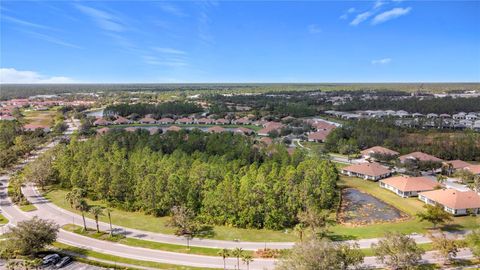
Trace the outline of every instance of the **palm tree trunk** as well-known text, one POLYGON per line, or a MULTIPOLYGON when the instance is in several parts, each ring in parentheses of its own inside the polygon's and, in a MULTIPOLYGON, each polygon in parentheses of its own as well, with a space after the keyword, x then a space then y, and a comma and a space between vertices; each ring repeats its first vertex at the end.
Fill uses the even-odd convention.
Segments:
POLYGON ((113 236, 113 232, 111 219, 111 215, 109 212, 108 215, 110 226, 110 236, 114 237, 113 236))
POLYGON ((95 218, 96 223, 97 233, 100 233, 99 226, 98 217, 95 218))
POLYGON ((224 266, 224 270, 226 270, 226 260, 224 256, 223 260, 224 266))
POLYGON ((84 225, 84 231, 88 231, 87 230, 86 222, 83 210, 82 212, 82 217, 84 225))

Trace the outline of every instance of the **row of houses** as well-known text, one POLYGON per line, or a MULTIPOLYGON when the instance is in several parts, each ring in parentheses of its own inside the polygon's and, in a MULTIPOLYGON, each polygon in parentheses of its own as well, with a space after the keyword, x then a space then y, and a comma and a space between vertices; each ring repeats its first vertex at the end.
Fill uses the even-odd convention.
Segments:
MULTIPOLYGON (((165 127, 128 127, 122 128, 126 131, 130 132, 134 132, 140 129, 144 129, 149 131, 151 135, 157 133, 161 130, 164 132, 177 132, 183 129, 179 126, 171 125, 173 126, 165 127)), ((214 126, 205 129, 206 132, 213 133, 232 132, 244 135, 250 135, 254 133, 254 131, 250 129, 244 127, 232 128, 230 129, 219 126, 214 126)), ((114 128, 103 127, 96 130, 97 134, 102 135, 108 132, 114 128)))
POLYGON ((471 214, 480 214, 480 195, 473 191, 461 191, 450 188, 444 188, 436 181, 427 177, 418 177, 397 176, 384 179, 379 181, 379 186, 393 192, 399 196, 404 198, 413 197, 417 197, 426 204, 433 205, 439 205, 447 212, 455 216, 471 214))
POLYGON ((460 120, 467 120, 474 121, 480 119, 480 112, 470 112, 468 113, 464 112, 460 112, 452 115, 448 114, 442 114, 430 113, 426 114, 418 113, 410 113, 404 110, 400 110, 396 111, 392 110, 377 110, 355 111, 354 113, 331 110, 327 110, 329 111, 325 111, 325 114, 337 117, 346 119, 351 118, 380 118, 387 117, 410 118, 421 118, 434 119, 438 118, 460 120))
POLYGON ((164 125, 175 124, 194 124, 217 125, 227 125, 231 124, 238 125, 254 125, 261 126, 270 122, 263 120, 259 120, 253 121, 246 117, 235 119, 220 118, 216 119, 204 117, 200 118, 186 117, 175 119, 167 117, 158 119, 156 119, 151 115, 146 115, 146 116, 136 121, 121 116, 117 116, 115 120, 111 121, 104 118, 98 118, 92 123, 96 126, 119 125, 131 124, 135 123, 146 124, 160 124, 164 125))

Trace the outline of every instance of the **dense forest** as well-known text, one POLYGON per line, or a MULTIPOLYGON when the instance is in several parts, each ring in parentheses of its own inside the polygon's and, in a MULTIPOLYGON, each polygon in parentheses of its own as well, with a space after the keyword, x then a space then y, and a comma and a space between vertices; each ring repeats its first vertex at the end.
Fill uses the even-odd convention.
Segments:
POLYGON ((344 111, 367 110, 404 110, 411 113, 420 113, 424 114, 431 113, 435 113, 439 114, 443 113, 452 114, 460 112, 476 112, 480 111, 480 97, 468 98, 454 98, 450 97, 421 99, 417 98, 397 99, 393 100, 387 97, 367 100, 354 99, 343 104, 333 107, 337 110, 344 111))
POLYGON ((470 131, 444 133, 436 131, 408 132, 410 131, 401 128, 388 121, 369 120, 365 119, 364 120, 348 122, 341 127, 336 129, 329 134, 325 143, 325 150, 333 152, 344 152, 350 150, 356 151, 377 145, 386 147, 404 154, 416 151, 420 151, 431 154, 446 160, 460 159, 465 160, 480 160, 480 134, 470 131))
POLYGON ((73 140, 69 145, 61 145, 54 162, 58 184, 65 188, 77 187, 85 190, 89 197, 104 200, 113 205, 132 211, 141 210, 157 216, 169 215, 173 207, 182 206, 191 209, 199 221, 208 224, 232 225, 237 227, 279 229, 291 227, 298 222, 298 214, 307 209, 331 209, 337 197, 336 184, 338 176, 335 166, 329 161, 307 156, 300 150, 290 156, 282 145, 276 145, 267 150, 254 145, 250 138, 229 133, 215 134, 208 134, 198 131, 170 132, 152 135, 142 130, 132 133, 118 130, 83 142, 73 140))
POLYGON ((20 157, 27 153, 31 151, 39 144, 45 141, 45 136, 44 132, 40 130, 33 132, 27 132, 23 131, 22 124, 17 121, 0 121, 0 171, 6 168, 10 165, 17 161, 20 157))
POLYGON ((115 115, 128 116, 132 114, 135 114, 142 117, 148 114, 152 114, 156 117, 160 117, 166 115, 186 115, 201 112, 203 109, 195 103, 185 102, 165 102, 167 103, 151 104, 142 103, 134 104, 124 104, 110 105, 105 108, 104 113, 106 115, 115 115))

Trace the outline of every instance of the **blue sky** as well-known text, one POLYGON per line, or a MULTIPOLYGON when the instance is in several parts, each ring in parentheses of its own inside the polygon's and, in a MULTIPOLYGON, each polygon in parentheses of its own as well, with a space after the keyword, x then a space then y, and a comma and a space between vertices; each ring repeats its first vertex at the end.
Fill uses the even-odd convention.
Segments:
POLYGON ((480 1, 430 1, 414 2, 398 1, 367 1, 289 2, 257 1, 230 2, 97 1, 2 1, 0 5, 1 19, 0 78, 2 82, 157 82, 178 83, 201 82, 407 82, 480 81, 480 1))

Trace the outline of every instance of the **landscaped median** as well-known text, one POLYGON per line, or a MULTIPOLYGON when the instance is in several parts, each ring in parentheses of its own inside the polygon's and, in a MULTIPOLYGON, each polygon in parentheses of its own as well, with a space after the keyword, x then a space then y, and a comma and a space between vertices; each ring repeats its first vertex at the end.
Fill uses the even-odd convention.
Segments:
MULTIPOLYGON (((292 230, 284 231, 249 229, 245 229, 222 226, 213 226, 214 239, 231 241, 237 239, 241 241, 263 242, 267 241, 267 247, 269 241, 276 242, 294 242, 299 239, 292 230)), ((168 234, 174 235, 174 228, 167 226, 168 217, 157 217, 139 212, 130 212, 115 208, 112 213, 112 223, 118 226, 152 232, 168 234)), ((69 204, 65 199, 67 191, 59 189, 53 189, 43 195, 54 204, 68 211, 82 214, 78 211, 71 208, 69 204)), ((86 200, 91 207, 97 205, 103 207, 108 207, 105 203, 100 201, 86 200)), ((108 217, 104 216, 100 216, 98 220, 108 223, 108 217)), ((86 217, 94 218, 90 213, 86 213, 86 217)))
POLYGON ((30 204, 18 205, 19 209, 25 212, 29 212, 37 210, 36 206, 32 204, 28 203, 30 204))
POLYGON ((0 215, 0 225, 3 225, 8 223, 9 222, 8 219, 1 214, 0 215))
POLYGON ((115 269, 136 269, 135 266, 142 267, 154 268, 158 269, 179 270, 211 270, 215 268, 201 268, 176 265, 147 261, 131 259, 110 255, 76 247, 57 242, 52 245, 56 248, 57 252, 69 255, 75 257, 76 260, 81 261, 87 263, 115 269))
MULTIPOLYGON (((83 236, 91 237, 96 239, 110 241, 130 246, 174 252, 192 254, 214 256, 218 256, 218 252, 222 249, 208 248, 198 247, 192 246, 187 249, 187 246, 157 242, 128 237, 119 234, 115 234, 111 237, 109 233, 103 231, 99 232, 89 229, 84 232, 83 227, 76 225, 70 224, 62 226, 62 229, 79 234, 83 236)), ((253 251, 244 251, 244 253, 253 256, 253 251)))

